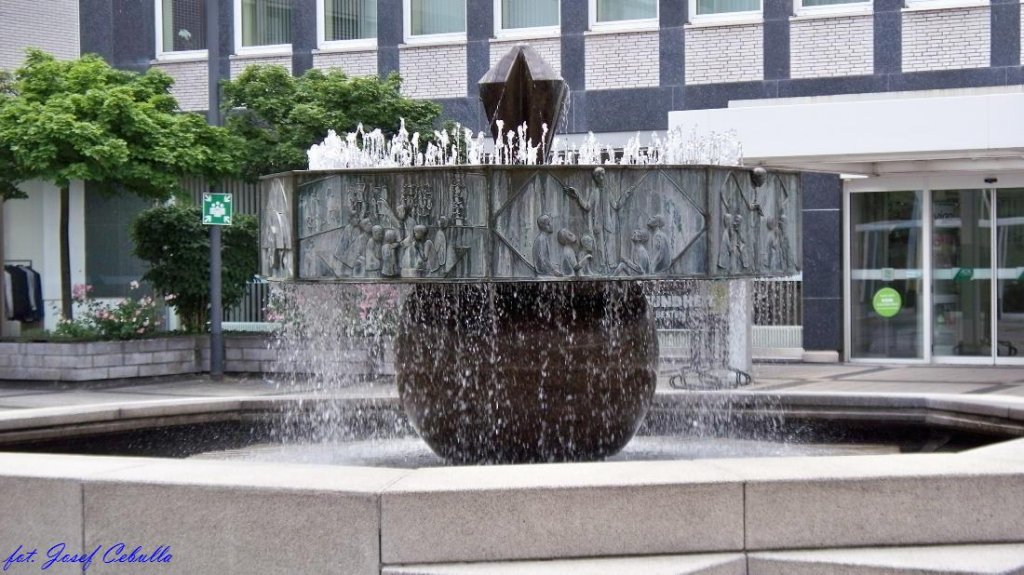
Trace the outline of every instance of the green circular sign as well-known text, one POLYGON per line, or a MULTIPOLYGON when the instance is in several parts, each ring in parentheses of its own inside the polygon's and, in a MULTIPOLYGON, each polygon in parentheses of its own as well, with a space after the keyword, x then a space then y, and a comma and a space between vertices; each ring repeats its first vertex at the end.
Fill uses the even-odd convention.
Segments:
POLYGON ((886 287, 879 290, 874 294, 872 303, 874 311, 883 317, 889 318, 895 316, 900 310, 902 306, 902 299, 900 293, 891 287, 886 287))

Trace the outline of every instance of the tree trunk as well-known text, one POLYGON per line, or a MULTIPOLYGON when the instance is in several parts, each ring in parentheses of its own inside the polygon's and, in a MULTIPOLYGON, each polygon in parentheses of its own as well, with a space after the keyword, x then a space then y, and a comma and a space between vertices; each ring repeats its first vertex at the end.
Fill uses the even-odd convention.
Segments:
POLYGON ((69 184, 61 187, 60 192, 60 217, 59 228, 61 291, 63 317, 68 320, 73 319, 70 254, 69 229, 69 215, 70 193, 69 184))

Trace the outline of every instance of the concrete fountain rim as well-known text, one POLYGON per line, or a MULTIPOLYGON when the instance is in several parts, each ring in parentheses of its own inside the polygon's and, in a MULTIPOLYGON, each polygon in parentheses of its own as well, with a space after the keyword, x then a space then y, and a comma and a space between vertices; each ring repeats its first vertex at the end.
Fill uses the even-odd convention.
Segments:
MULTIPOLYGON (((174 535, 176 549, 210 549, 212 554, 182 558, 209 571, 220 555, 235 556, 263 549, 266 538, 295 531, 297 540, 274 551, 309 566, 313 550, 329 539, 345 542, 330 555, 353 573, 407 573, 397 566, 434 564, 414 573, 443 573, 444 564, 619 557, 641 565, 660 556, 686 561, 705 556, 735 562, 793 550, 821 550, 998 544, 1015 551, 1024 543, 1024 524, 1019 520, 1024 498, 1024 438, 958 453, 591 463, 403 469, 226 461, 13 453, 0 453, 0 486, 10 486, 38 506, 67 504, 57 493, 71 492, 71 527, 91 546, 110 536, 109 517, 118 517, 117 529, 174 535), (241 539, 199 526, 211 514, 254 522, 246 529, 260 535, 241 539), (336 515, 330 535, 321 519, 296 532, 295 519, 323 513, 326 508, 336 515), (267 507, 268 498, 285 504, 267 507)), ((282 405, 282 401, 312 401, 313 396, 300 398, 262 397, 191 398, 28 410, 0 416, 2 433, 51 425, 212 414, 282 405)), ((939 415, 995 417, 1024 421, 1024 401, 961 398, 931 394, 804 393, 788 394, 797 405, 824 404, 854 408, 888 405, 939 415)), ((53 533, 45 514, 26 514, 18 526, 33 533, 53 533)), ((688 392, 665 391, 658 394, 664 402, 683 401, 688 392)), ((382 395, 373 401, 396 401, 382 395)))

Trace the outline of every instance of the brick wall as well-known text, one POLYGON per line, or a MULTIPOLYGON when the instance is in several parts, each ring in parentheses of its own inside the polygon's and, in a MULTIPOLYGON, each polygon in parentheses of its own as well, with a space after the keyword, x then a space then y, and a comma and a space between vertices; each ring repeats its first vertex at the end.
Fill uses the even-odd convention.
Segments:
POLYGON ((659 32, 633 32, 628 33, 589 35, 585 39, 586 61, 585 69, 586 89, 593 90, 659 86, 659 32))
POLYGON ((208 108, 208 72, 207 59, 194 61, 182 62, 155 62, 152 67, 159 69, 174 78, 175 82, 171 89, 172 94, 177 98, 180 108, 186 111, 202 111, 208 108))
POLYGON ((292 66, 292 60, 290 55, 282 56, 260 57, 235 56, 231 56, 230 69, 230 75, 232 79, 236 78, 247 66, 255 64, 266 65, 282 65, 291 72, 292 66))
POLYGON ((326 52, 313 55, 313 67, 321 69, 340 69, 350 76, 376 76, 378 72, 377 52, 372 50, 364 51, 340 52, 326 52))
POLYGON ((553 68, 556 73, 561 74, 561 40, 558 38, 547 38, 524 41, 519 40, 511 41, 490 40, 490 66, 493 67, 498 61, 503 56, 516 45, 520 43, 527 43, 553 68))
POLYGON ((79 0, 0 0, 0 69, 14 70, 21 65, 24 59, 24 50, 28 47, 37 47, 53 54, 60 59, 74 59, 80 55, 79 8, 79 0))
POLYGON ((794 20, 791 24, 791 78, 804 78, 872 74, 873 70, 873 15, 857 15, 837 17, 794 20))
POLYGON ((903 63, 902 68, 904 72, 915 71, 988 67, 990 60, 990 10, 988 6, 966 8, 912 11, 903 13, 903 63))
POLYGON ((759 80, 763 80, 763 28, 761 24, 713 27, 688 27, 685 32, 686 84, 701 84, 759 80))
POLYGON ((402 92, 404 96, 421 99, 466 97, 467 93, 467 76, 466 49, 465 45, 445 45, 443 46, 405 46, 401 48, 400 59, 400 70, 403 80, 402 92))
MULTIPOLYGON (((0 379, 35 381, 84 381, 191 374, 209 371, 209 336, 172 336, 151 339, 116 342, 37 343, 0 343, 0 379)), ((225 338, 225 373, 306 373, 311 365, 347 376, 359 377, 369 374, 394 374, 394 356, 390 341, 386 341, 381 358, 372 366, 369 357, 370 342, 359 337, 339 344, 339 350, 303 351, 295 353, 283 353, 271 348, 272 337, 264 335, 230 335, 225 338)))

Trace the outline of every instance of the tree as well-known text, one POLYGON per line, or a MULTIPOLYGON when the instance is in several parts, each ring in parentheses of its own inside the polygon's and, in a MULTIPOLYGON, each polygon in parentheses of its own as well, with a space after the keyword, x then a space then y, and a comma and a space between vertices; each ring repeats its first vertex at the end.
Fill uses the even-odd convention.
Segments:
POLYGON ((59 61, 42 51, 30 49, 22 67, 18 69, 8 95, 0 98, 0 195, 4 199, 23 196, 18 184, 31 180, 43 180, 54 184, 61 192, 61 217, 60 230, 62 307, 65 318, 72 316, 67 214, 70 182, 80 179, 112 193, 129 192, 148 198, 165 199, 180 191, 179 180, 185 176, 203 176, 214 179, 236 174, 239 145, 227 130, 208 126, 201 115, 180 112, 175 98, 168 92, 174 80, 156 68, 140 74, 113 69, 97 55, 86 55, 74 61, 59 61))
MULTIPOLYGON (((201 220, 201 209, 195 206, 176 203, 152 208, 141 213, 133 223, 131 233, 137 256, 152 265, 142 278, 152 283, 155 289, 166 296, 169 304, 175 307, 188 332, 204 332, 209 314, 209 235, 201 220)), ((253 216, 235 214, 231 225, 222 229, 222 291, 223 305, 228 308, 239 302, 245 293, 246 283, 258 272, 258 223, 253 216)))
POLYGON ((296 169, 305 169, 308 163, 306 152, 311 146, 323 140, 331 128, 339 133, 354 131, 361 122, 368 129, 379 128, 387 134, 397 133, 403 118, 410 132, 432 133, 434 122, 440 113, 440 107, 433 102, 411 100, 400 95, 401 79, 395 72, 382 80, 376 77, 350 77, 338 70, 324 71, 313 68, 300 77, 293 77, 283 66, 249 66, 236 80, 224 82, 224 104, 228 111, 225 126, 245 141, 242 168, 243 176, 251 180, 267 174, 296 169))

